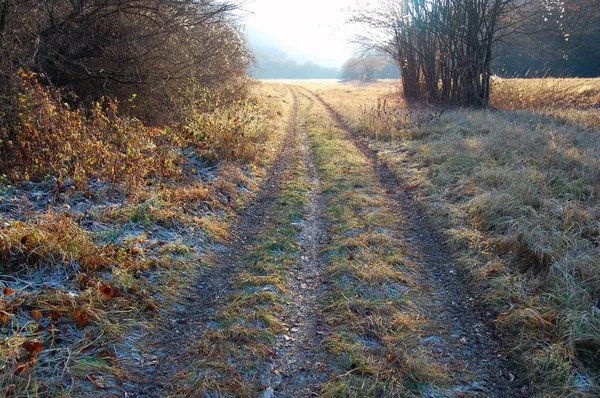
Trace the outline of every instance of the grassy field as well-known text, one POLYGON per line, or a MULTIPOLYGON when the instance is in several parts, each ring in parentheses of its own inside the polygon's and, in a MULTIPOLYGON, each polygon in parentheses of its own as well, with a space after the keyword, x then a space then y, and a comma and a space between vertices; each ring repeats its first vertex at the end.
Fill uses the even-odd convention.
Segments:
MULTIPOLYGON (((459 298, 431 281, 438 278, 431 270, 443 254, 439 245, 418 250, 428 242, 417 229, 434 229, 469 278, 489 319, 501 338, 505 352, 523 371, 500 378, 507 391, 534 392, 539 396, 593 396, 600 391, 600 129, 597 106, 600 79, 554 80, 495 80, 491 110, 409 107, 402 101, 397 80, 367 84, 326 81, 295 82, 313 91, 272 82, 256 84, 245 98, 226 104, 191 109, 182 125, 158 129, 118 114, 114 103, 99 104, 87 113, 70 109, 56 93, 38 84, 33 74, 23 73, 15 129, 0 131, 1 149, 12 156, 0 158, 0 275, 0 396, 65 396, 122 395, 137 390, 147 375, 157 375, 153 388, 184 395, 200 393, 256 397, 273 386, 300 388, 307 379, 323 396, 401 396, 476 392, 487 364, 464 363, 458 352, 473 348, 468 333, 435 316, 459 298), (385 178, 357 138, 368 145, 401 182, 400 186, 385 178), (281 355, 301 363, 305 343, 313 346, 314 368, 289 367, 281 355), (276 371, 286 368, 319 375, 283 381, 276 371), (211 285, 216 301, 184 303, 202 293, 201 284, 211 285), (307 291, 299 270, 308 261, 316 278, 307 291), (337 111, 356 137, 351 136, 318 97, 337 111), (290 320, 302 313, 316 314, 306 327, 290 320), (446 341, 437 358, 427 341, 446 341), (406 210, 393 191, 404 191, 409 204, 406 210), (428 222, 412 222, 413 213, 426 215, 428 222), (307 242, 310 227, 322 231, 307 242), (310 260, 305 253, 308 244, 316 246, 310 260), (165 365, 152 374, 156 360, 165 365)), ((461 323, 475 319, 453 313, 461 323)))
POLYGON ((283 86, 265 84, 256 86, 249 101, 208 113, 197 112, 178 132, 143 127, 141 123, 104 112, 100 107, 89 118, 56 102, 54 96, 31 80, 23 99, 23 134, 15 139, 14 145, 21 145, 29 161, 10 166, 11 159, 3 159, 3 166, 12 172, 0 177, 0 375, 0 396, 93 396, 99 393, 122 395, 121 384, 132 376, 123 370, 141 362, 149 348, 136 344, 141 337, 168 323, 178 300, 210 264, 206 259, 214 247, 228 240, 231 226, 237 222, 236 214, 252 200, 280 146, 287 121, 289 94, 283 86))
POLYGON ((599 99, 600 79, 546 79, 542 80, 499 80, 494 83, 492 103, 496 110, 439 109, 427 106, 409 108, 399 99, 397 82, 380 82, 370 85, 353 83, 328 85, 305 82, 305 86, 315 91, 338 111, 347 123, 368 142, 403 181, 402 189, 417 197, 446 244, 451 247, 458 261, 469 271, 473 282, 484 294, 486 305, 495 315, 495 324, 513 358, 543 396, 592 395, 598 392, 600 360, 600 134, 596 104, 599 99))

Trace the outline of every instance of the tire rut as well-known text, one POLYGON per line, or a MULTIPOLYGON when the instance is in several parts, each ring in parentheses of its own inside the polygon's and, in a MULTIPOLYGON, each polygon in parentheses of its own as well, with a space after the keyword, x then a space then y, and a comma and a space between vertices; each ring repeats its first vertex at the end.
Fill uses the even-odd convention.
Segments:
POLYGON ((202 273, 189 291, 182 295, 173 313, 161 314, 163 318, 172 320, 157 333, 132 342, 136 346, 155 347, 150 354, 144 355, 139 366, 131 370, 130 382, 125 383, 125 396, 148 397, 182 395, 177 375, 184 373, 189 366, 198 360, 193 353, 187 352, 191 342, 198 341, 207 329, 212 317, 217 314, 224 298, 231 293, 236 276, 245 270, 244 257, 254 235, 268 220, 266 212, 270 204, 280 191, 281 177, 298 152, 296 142, 298 119, 298 104, 296 92, 290 90, 292 98, 291 112, 286 132, 277 157, 268 173, 268 177, 258 192, 256 200, 245 209, 238 224, 231 233, 232 239, 225 247, 211 255, 214 260, 214 265, 202 273))
POLYGON ((310 98, 310 103, 298 123, 301 141, 299 149, 306 168, 306 178, 310 187, 306 204, 304 218, 301 222, 301 233, 299 241, 299 257, 294 266, 294 277, 288 285, 289 290, 293 292, 287 305, 286 321, 288 328, 285 334, 279 337, 275 347, 275 357, 269 367, 269 375, 270 386, 265 392, 264 396, 291 397, 306 397, 318 395, 318 387, 328 376, 326 352, 322 342, 323 319, 316 299, 324 292, 326 282, 322 275, 325 266, 320 257, 320 250, 326 237, 326 224, 322 215, 325 209, 320 178, 309 147, 306 116, 315 102, 310 98))
POLYGON ((335 110, 318 95, 307 89, 302 88, 325 108, 335 122, 347 133, 349 138, 371 163, 375 173, 388 194, 395 199, 399 212, 407 222, 402 229, 411 238, 406 239, 414 255, 414 260, 419 266, 418 282, 424 287, 423 292, 415 299, 420 311, 433 321, 433 327, 423 331, 426 336, 417 343, 419 347, 430 359, 447 367, 450 373, 452 386, 444 388, 426 387, 420 394, 429 397, 493 397, 520 396, 527 391, 527 386, 516 386, 512 382, 515 377, 505 358, 500 352, 500 342, 493 332, 483 314, 484 309, 477 302, 477 297, 471 294, 472 289, 468 286, 468 275, 449 260, 451 256, 447 253, 416 203, 407 192, 398 189, 402 184, 400 178, 384 163, 378 160, 377 153, 361 141, 335 110))

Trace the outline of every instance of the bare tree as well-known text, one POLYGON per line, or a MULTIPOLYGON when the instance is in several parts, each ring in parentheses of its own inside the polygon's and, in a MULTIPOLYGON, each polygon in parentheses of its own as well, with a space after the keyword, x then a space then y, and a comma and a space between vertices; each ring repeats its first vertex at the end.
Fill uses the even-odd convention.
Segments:
POLYGON ((378 75, 387 65, 385 57, 381 55, 372 54, 368 54, 360 57, 353 57, 346 61, 342 67, 342 78, 345 80, 359 80, 367 82, 376 80, 378 75))
POLYGON ((210 87, 222 84, 228 80, 244 75, 250 58, 231 12, 238 6, 230 1, 204 0, 0 0, 0 52, 3 59, 0 65, 0 75, 7 76, 18 67, 26 67, 46 76, 54 85, 71 89, 82 99, 97 99, 104 95, 125 99, 136 93, 153 104, 149 107, 166 106, 179 91, 194 84, 210 87))
POLYGON ((366 26, 366 33, 357 39, 363 45, 388 53, 398 64, 401 71, 404 94, 407 99, 424 99, 434 102, 442 100, 466 106, 485 106, 489 102, 490 82, 492 71, 493 48, 502 35, 502 22, 515 5, 514 0, 382 0, 374 7, 368 7, 364 3, 355 9, 351 21, 366 26))

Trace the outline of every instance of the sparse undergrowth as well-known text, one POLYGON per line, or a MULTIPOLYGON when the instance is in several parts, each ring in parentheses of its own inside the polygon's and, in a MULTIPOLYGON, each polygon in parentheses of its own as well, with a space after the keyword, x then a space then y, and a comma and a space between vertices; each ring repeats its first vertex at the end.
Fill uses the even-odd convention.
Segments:
MULTIPOLYGON (((316 87, 319 93, 340 112, 348 123, 365 136, 384 162, 388 163, 404 182, 403 187, 417 197, 463 265, 471 271, 474 282, 483 290, 486 303, 497 313, 496 325, 504 334, 513 356, 523 367, 523 375, 532 381, 542 396, 591 395, 597 394, 600 363, 600 251, 600 204, 598 197, 600 190, 600 142, 597 130, 584 129, 554 117, 561 115, 537 109, 538 102, 527 103, 535 112, 520 113, 479 110, 409 110, 390 98, 388 87, 379 88, 380 97, 361 104, 360 89, 345 85, 329 89, 316 87)), ((542 95, 525 82, 521 90, 530 98, 542 95)), ((593 123, 585 127, 598 127, 593 123)))
POLYGON ((137 361, 130 348, 123 345, 124 340, 170 320, 162 318, 175 298, 205 265, 204 254, 214 244, 228 239, 230 227, 264 178, 266 166, 272 161, 282 140, 288 95, 284 88, 263 84, 254 88, 255 96, 243 102, 213 109, 210 115, 197 112, 184 125, 158 129, 118 115, 110 102, 99 104, 88 113, 72 110, 60 101, 60 94, 41 86, 33 75, 22 72, 20 78, 18 112, 1 120, 2 176, 0 186, 0 396, 88 396, 123 393, 120 386, 129 375, 126 369, 137 361))

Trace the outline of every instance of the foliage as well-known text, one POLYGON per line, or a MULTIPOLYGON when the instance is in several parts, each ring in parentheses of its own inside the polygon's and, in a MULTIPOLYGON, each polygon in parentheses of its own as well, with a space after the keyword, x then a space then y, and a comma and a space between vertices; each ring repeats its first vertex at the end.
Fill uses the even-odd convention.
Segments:
POLYGON ((25 68, 44 75, 56 87, 67 87, 77 95, 76 102, 90 103, 107 96, 124 102, 136 94, 143 99, 131 110, 138 117, 155 122, 162 122, 178 110, 174 105, 179 89, 198 84, 207 87, 223 86, 243 76, 250 59, 243 40, 230 13, 237 7, 234 3, 209 0, 137 0, 111 1, 23 0, 5 0, 0 5, 0 80, 5 83, 17 68, 25 68))

